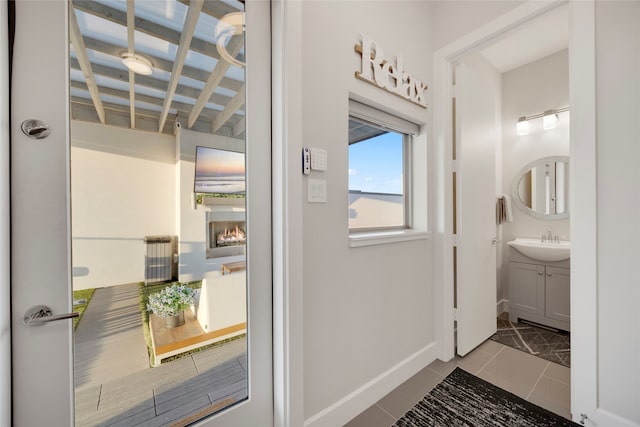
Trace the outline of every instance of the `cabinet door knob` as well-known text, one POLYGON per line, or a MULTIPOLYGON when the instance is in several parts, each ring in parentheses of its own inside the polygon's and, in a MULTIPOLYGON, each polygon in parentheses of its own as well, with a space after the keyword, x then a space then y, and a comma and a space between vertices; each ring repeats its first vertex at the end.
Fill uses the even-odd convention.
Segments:
POLYGON ((543 272, 539 271, 538 273, 539 275, 543 275, 543 272))
POLYGON ((550 276, 548 277, 552 276, 552 273, 547 273, 547 276, 550 276))

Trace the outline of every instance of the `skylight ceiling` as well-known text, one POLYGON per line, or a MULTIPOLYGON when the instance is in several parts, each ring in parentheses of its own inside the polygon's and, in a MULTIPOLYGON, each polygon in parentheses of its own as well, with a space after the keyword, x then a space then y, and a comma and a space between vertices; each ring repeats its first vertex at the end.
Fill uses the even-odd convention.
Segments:
MULTIPOLYGON (((244 10, 240 1, 194 0, 147 1, 143 0, 73 0, 73 14, 70 18, 70 67, 71 115, 73 119, 170 134, 174 133, 176 122, 191 130, 240 138, 244 136, 244 69, 230 64, 221 58, 216 46, 215 29, 223 15, 244 10), (135 74, 127 69, 121 60, 122 53, 133 53, 149 60, 152 65, 152 75, 135 74)), ((243 35, 234 35, 226 44, 228 52, 240 62, 244 62, 243 35)))

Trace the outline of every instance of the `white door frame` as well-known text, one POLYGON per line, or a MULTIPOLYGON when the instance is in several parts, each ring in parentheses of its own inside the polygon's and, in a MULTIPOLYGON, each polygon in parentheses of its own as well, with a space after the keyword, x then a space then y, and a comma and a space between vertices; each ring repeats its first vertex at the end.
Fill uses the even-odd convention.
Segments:
MULTIPOLYGON (((9 40, 8 30, 2 30, 0 34, 0 332, 0 425, 11 425, 11 372, 10 287, 10 214, 9 159, 9 60, 8 52, 9 40)), ((7 0, 1 0, 0 5, 0 22, 8 24, 8 4, 7 0)))
MULTIPOLYGON (((581 215, 570 215, 572 242, 571 268, 572 352, 572 374, 571 379, 572 401, 571 409, 575 420, 580 420, 580 414, 586 413, 592 421, 597 419, 597 333, 596 208, 596 155, 595 14, 594 1, 570 2, 570 52, 571 166, 572 212, 581 212, 581 215), (574 191, 577 184, 580 191, 574 191)), ((464 54, 488 45, 514 28, 555 8, 567 1, 547 2, 530 1, 444 47, 434 53, 434 143, 436 190, 436 216, 435 243, 436 247, 435 298, 436 339, 439 360, 450 360, 454 355, 454 316, 452 206, 452 192, 450 181, 452 170, 451 152, 452 126, 451 121, 452 101, 452 62, 464 54)))
POLYGON ((303 346, 303 250, 303 220, 302 209, 303 191, 302 180, 291 178, 300 173, 300 155, 302 148, 302 76, 301 72, 302 54, 302 3, 294 0, 272 0, 272 159, 273 259, 273 303, 274 377, 274 425, 278 427, 296 427, 304 425, 303 346))

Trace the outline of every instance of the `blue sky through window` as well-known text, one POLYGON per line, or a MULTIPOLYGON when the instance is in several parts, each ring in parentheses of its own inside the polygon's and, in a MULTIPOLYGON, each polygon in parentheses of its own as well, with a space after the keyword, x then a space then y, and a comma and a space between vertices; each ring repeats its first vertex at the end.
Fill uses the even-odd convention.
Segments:
POLYGON ((395 132, 389 132, 382 135, 349 145, 349 190, 358 190, 364 192, 399 194, 403 194, 403 178, 402 174, 403 166, 403 135, 395 132))

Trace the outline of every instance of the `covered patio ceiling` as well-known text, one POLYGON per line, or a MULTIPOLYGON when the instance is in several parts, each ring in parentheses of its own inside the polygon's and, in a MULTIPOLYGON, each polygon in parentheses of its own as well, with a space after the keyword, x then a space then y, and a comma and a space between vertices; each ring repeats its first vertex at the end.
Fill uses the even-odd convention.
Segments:
MULTIPOLYGON (((154 132, 173 134, 177 121, 185 128, 207 133, 243 138, 245 129, 244 106, 245 99, 244 68, 240 65, 234 65, 222 58, 216 43, 216 27, 224 16, 245 9, 242 1, 198 0, 72 0, 69 23, 70 57, 70 113, 72 119, 154 132), (124 54, 141 55, 151 63, 151 75, 137 74, 125 67, 121 59, 124 54)), ((227 37, 223 47, 227 53, 239 63, 244 61, 244 33, 227 37)))

